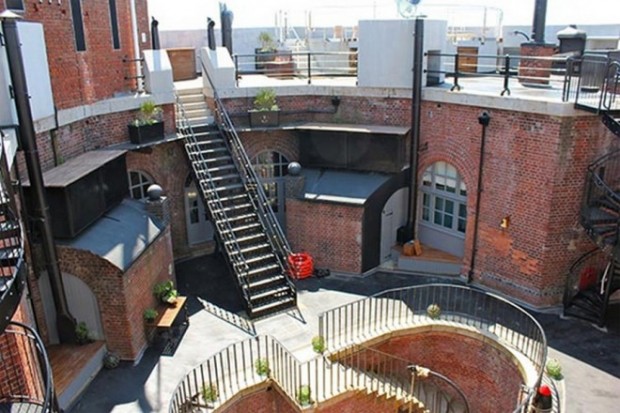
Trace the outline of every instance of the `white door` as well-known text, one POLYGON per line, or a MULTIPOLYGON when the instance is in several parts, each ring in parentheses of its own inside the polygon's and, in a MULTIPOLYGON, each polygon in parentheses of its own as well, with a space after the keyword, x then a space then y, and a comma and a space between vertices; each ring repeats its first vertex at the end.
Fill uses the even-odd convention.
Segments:
POLYGON ((409 192, 407 188, 401 188, 393 194, 386 202, 382 212, 381 235, 381 241, 380 260, 382 263, 391 259, 392 248, 397 242, 397 232, 399 227, 406 225, 407 218, 406 214, 407 210, 407 201, 409 192))
MULTIPOLYGON (((94 294, 88 285, 83 281, 77 277, 72 275, 63 273, 62 276, 69 312, 75 317, 77 322, 83 322, 87 325, 91 338, 97 340, 104 340, 105 338, 98 303, 94 294)), ((48 329, 50 345, 59 343, 59 339, 56 327, 56 311, 51 290, 49 278, 47 272, 43 272, 39 280, 39 288, 44 309, 46 322, 48 329)))
POLYGON ((185 199, 186 219, 188 244, 192 245, 214 240, 214 228, 212 224, 208 219, 204 204, 193 180, 187 179, 185 189, 185 199))

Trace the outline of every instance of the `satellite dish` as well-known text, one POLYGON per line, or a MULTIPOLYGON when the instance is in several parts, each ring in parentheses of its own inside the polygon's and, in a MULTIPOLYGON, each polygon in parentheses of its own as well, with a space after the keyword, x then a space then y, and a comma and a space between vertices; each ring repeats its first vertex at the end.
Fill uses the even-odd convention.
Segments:
POLYGON ((421 0, 396 0, 397 4, 397 8, 400 15, 405 18, 411 18, 416 15, 417 7, 421 0))

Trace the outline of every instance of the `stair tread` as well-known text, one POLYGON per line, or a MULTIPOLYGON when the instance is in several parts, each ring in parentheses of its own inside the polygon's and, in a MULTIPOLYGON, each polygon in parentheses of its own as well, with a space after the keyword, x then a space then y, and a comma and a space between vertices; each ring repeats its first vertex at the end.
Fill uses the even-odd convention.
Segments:
POLYGON ((244 248, 240 248, 239 251, 232 251, 234 252, 230 253, 235 255, 241 253, 245 253, 254 251, 259 250, 265 248, 270 248, 270 244, 266 242, 262 243, 261 244, 248 246, 244 248))
POLYGON ((239 243, 240 242, 244 242, 249 241, 263 237, 265 237, 265 234, 261 233, 256 233, 258 234, 253 234, 241 237, 236 238, 235 240, 225 241, 225 244, 230 244, 235 242, 239 243))
POLYGON ((255 222, 257 223, 252 223, 239 226, 233 226, 231 230, 227 229, 226 229, 221 232, 226 233, 242 231, 250 229, 257 228, 261 226, 260 222, 255 222))
POLYGON ((251 276, 254 275, 259 274, 262 272, 280 268, 279 264, 273 263, 271 264, 265 265, 258 268, 251 269, 246 273, 251 276))
POLYGON ((245 186, 241 183, 237 184, 223 185, 222 186, 215 188, 215 190, 208 188, 206 190, 211 192, 214 191, 223 191, 236 189, 240 189, 244 187, 245 186))
POLYGON ((290 287, 286 284, 274 288, 270 288, 250 293, 250 300, 261 300, 267 298, 284 293, 290 292, 290 287))

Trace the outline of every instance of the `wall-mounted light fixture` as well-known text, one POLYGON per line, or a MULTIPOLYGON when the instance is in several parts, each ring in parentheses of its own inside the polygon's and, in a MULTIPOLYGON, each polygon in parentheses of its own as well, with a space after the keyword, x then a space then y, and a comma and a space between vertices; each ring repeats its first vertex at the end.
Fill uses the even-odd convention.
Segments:
POLYGON ((507 216, 503 217, 500 223, 500 228, 505 230, 509 228, 510 224, 510 216, 507 216))

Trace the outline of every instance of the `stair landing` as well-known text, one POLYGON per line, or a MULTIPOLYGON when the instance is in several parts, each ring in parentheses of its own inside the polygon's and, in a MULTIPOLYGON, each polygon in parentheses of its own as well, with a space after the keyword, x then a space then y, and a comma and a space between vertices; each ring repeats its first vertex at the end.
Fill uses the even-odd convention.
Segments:
POLYGON ((76 401, 79 396, 86 388, 103 366, 103 358, 107 350, 104 341, 97 341, 83 345, 72 345, 68 344, 54 345, 47 347, 47 351, 52 369, 54 384, 58 398, 59 406, 62 410, 66 410, 76 401))

